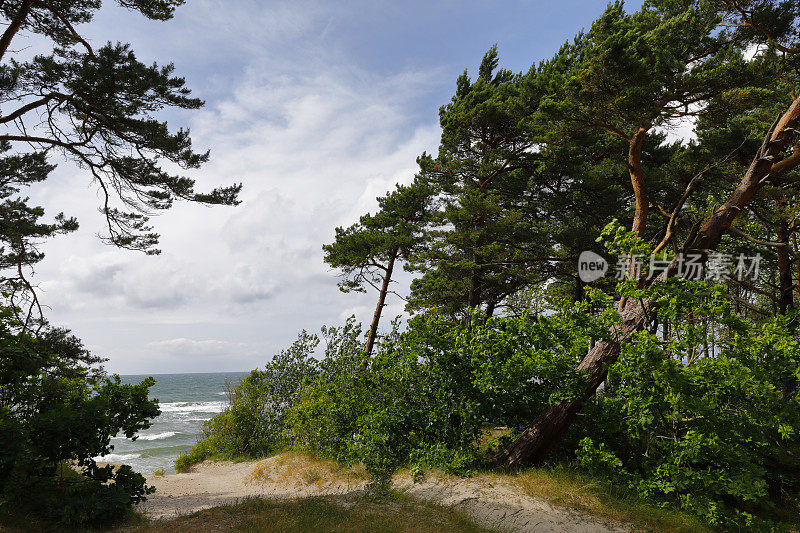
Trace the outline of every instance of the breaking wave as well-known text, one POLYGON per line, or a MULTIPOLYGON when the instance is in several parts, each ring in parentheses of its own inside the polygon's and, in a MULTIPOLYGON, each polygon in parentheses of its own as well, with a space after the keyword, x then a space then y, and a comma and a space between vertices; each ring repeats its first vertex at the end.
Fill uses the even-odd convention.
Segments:
POLYGON ((177 412, 198 413, 217 413, 222 412, 227 405, 227 402, 221 401, 215 401, 211 402, 174 402, 160 403, 159 406, 163 413, 177 412))
POLYGON ((149 434, 139 435, 138 438, 140 440, 149 441, 166 439, 174 436, 179 432, 170 431, 166 431, 168 432, 164 432, 156 434, 149 434))
POLYGON ((114 463, 127 460, 140 458, 142 456, 138 453, 120 454, 112 454, 114 453, 103 456, 100 456, 93 458, 97 461, 107 462, 114 463))

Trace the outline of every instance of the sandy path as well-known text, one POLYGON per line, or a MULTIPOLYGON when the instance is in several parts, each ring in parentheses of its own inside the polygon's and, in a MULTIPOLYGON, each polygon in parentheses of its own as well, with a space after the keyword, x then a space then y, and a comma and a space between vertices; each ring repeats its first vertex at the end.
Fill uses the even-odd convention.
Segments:
MULTIPOLYGON (((222 462, 197 465, 192 472, 152 478, 147 481, 158 489, 140 508, 153 518, 161 518, 190 513, 202 509, 230 502, 249 496, 283 499, 324 495, 329 496, 355 494, 365 489, 366 481, 363 473, 341 469, 332 464, 311 462, 300 456, 280 455, 265 460, 239 463, 222 462)), ((413 483, 408 474, 398 474, 393 481, 393 487, 416 499, 455 508, 479 523, 495 529, 517 532, 593 532, 630 531, 566 509, 552 506, 546 502, 528 496, 511 481, 482 478, 456 478, 429 474, 421 481, 413 483)))

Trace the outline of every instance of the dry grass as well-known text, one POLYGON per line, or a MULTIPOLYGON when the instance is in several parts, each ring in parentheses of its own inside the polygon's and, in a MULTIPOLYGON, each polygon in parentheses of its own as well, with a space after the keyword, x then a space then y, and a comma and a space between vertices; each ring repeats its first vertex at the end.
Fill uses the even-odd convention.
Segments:
MULTIPOLYGON (((629 524, 638 530, 681 533, 710 531, 696 518, 686 513, 652 506, 633 497, 625 490, 594 478, 579 474, 564 468, 532 469, 514 474, 508 474, 486 471, 475 476, 490 483, 494 480, 508 482, 520 487, 520 491, 530 496, 546 501, 555 506, 573 509, 586 515, 617 523, 629 524)), ((332 461, 315 459, 303 453, 285 452, 276 456, 259 462, 248 478, 248 482, 265 483, 271 482, 300 487, 314 486, 320 488, 336 484, 344 484, 353 487, 363 484, 370 478, 362 466, 346 467, 332 461)), ((453 481, 458 477, 434 470, 424 474, 433 476, 442 481, 453 481)), ((506 428, 491 428, 484 437, 488 441, 506 432, 506 428)), ((396 472, 395 478, 410 475, 406 468, 396 472)))
POLYGON ((257 498, 249 498, 237 504, 221 506, 198 512, 188 516, 153 522, 128 530, 134 533, 208 532, 229 531, 254 532, 315 532, 366 533, 379 532, 440 533, 449 532, 480 533, 489 531, 475 525, 453 510, 442 507, 412 503, 401 499, 379 503, 366 500, 352 500, 329 498, 312 498, 288 501, 274 501, 257 498))
POLYGON ((681 533, 710 532, 697 517, 678 511, 655 507, 634 498, 625 489, 561 468, 533 469, 515 474, 511 478, 517 482, 528 495, 547 501, 554 505, 570 508, 603 519, 619 523, 630 524, 638 530, 681 533))
POLYGON ((284 485, 307 486, 312 485, 320 488, 325 485, 342 484, 353 486, 366 482, 370 477, 361 465, 347 467, 330 460, 323 460, 315 459, 306 454, 291 452, 286 452, 258 462, 246 481, 255 484, 273 483, 284 485))

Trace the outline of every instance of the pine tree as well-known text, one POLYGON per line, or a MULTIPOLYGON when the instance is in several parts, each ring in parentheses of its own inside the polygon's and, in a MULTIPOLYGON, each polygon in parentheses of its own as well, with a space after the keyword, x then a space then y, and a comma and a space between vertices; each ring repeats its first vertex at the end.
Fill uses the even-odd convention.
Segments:
POLYGON ((378 199, 379 209, 374 215, 366 214, 361 217, 359 222, 346 228, 337 227, 334 242, 323 246, 325 262, 342 271, 343 278, 339 285, 343 292, 366 292, 366 285, 374 288, 380 293, 366 343, 365 352, 368 358, 372 352, 377 336, 381 316, 397 261, 402 261, 419 252, 422 241, 422 232, 429 212, 432 199, 430 187, 421 180, 416 179, 410 186, 397 185, 395 189, 378 199))

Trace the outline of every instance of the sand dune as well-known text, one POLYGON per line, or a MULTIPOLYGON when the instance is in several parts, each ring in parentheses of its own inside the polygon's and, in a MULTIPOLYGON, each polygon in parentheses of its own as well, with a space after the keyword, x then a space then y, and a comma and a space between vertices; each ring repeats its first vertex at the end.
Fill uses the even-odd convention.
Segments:
MULTIPOLYGON (((147 481, 158 489, 140 508, 152 518, 162 518, 185 514, 226 503, 231 503, 248 496, 283 499, 317 496, 341 496, 343 504, 351 497, 357 496, 366 489, 367 478, 363 471, 356 469, 344 469, 333 463, 313 461, 297 454, 282 454, 261 461, 239 462, 206 462, 196 466, 192 472, 151 478, 147 481)), ((593 532, 630 531, 630 528, 603 522, 567 509, 555 507, 544 501, 530 497, 512 481, 486 477, 460 478, 430 473, 415 484, 408 473, 399 473, 393 480, 394 488, 417 500, 453 507, 479 523, 498 530, 520 532, 593 532)))

